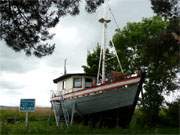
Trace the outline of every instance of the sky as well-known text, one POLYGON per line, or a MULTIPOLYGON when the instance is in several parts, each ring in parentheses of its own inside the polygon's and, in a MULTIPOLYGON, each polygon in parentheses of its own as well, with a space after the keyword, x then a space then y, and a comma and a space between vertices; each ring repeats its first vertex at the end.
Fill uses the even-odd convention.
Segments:
MULTIPOLYGON (((53 28, 49 31, 56 34, 51 42, 57 44, 54 52, 52 55, 41 58, 37 58, 33 56, 29 57, 25 56, 24 52, 17 53, 8 47, 4 41, 0 41, 0 105, 13 106, 19 106, 21 98, 36 98, 36 106, 50 106, 50 90, 56 90, 56 85, 52 83, 54 79, 62 75, 64 70, 63 67, 64 59, 67 58, 67 73, 77 73, 83 72, 82 65, 86 65, 86 61, 87 53, 96 47, 97 43, 101 41, 102 31, 102 27, 98 20, 101 16, 102 10, 101 6, 96 13, 90 14, 86 13, 82 5, 81 13, 77 16, 67 16, 62 18, 55 28, 53 28)), ((120 28, 126 25, 127 22, 137 22, 142 20, 142 18, 151 17, 154 15, 151 7, 150 0, 110 0, 109 4, 116 19, 120 28)), ((117 28, 113 20, 108 27, 108 40, 112 38, 115 29, 117 28)))

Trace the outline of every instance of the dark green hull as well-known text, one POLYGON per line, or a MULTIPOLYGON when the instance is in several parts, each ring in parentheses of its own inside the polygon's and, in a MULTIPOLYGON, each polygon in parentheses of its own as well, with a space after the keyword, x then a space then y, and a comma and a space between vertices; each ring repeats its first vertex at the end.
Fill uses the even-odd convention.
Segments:
POLYGON ((59 100, 52 100, 53 108, 56 108, 55 115, 56 115, 56 119, 59 120, 63 117, 63 114, 62 105, 66 110, 70 116, 74 108, 75 108, 74 119, 76 121, 82 121, 87 124, 91 123, 94 124, 101 126, 116 126, 114 125, 123 126, 128 125, 133 113, 134 109, 135 101, 136 101, 140 91, 139 90, 139 83, 134 83, 136 84, 127 85, 129 86, 125 87, 116 88, 92 95, 85 96, 71 99, 65 99, 63 102, 59 100))

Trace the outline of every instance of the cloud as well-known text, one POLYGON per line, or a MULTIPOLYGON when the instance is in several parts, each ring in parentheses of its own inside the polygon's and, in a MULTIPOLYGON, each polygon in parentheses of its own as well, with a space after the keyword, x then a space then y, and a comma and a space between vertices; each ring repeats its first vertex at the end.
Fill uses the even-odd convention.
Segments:
POLYGON ((70 70, 77 70, 77 69, 81 70, 81 65, 85 64, 86 62, 87 51, 95 47, 97 42, 100 37, 100 32, 97 32, 98 28, 99 27, 94 24, 93 24, 95 21, 98 25, 98 21, 94 19, 95 17, 94 15, 87 14, 87 19, 86 18, 85 19, 83 13, 82 15, 75 17, 71 17, 69 16, 65 18, 64 19, 61 23, 56 26, 56 28, 52 29, 51 32, 56 34, 53 40, 51 41, 56 43, 56 48, 52 58, 51 56, 44 60, 48 63, 46 64, 55 67, 63 67, 63 63, 65 58, 67 58, 67 64, 70 68, 70 70), (89 21, 94 20, 93 23, 89 21))
POLYGON ((24 88, 25 86, 20 84, 16 84, 16 82, 8 81, 0 81, 0 89, 3 90, 4 89, 15 90, 24 88))
MULTIPOLYGON (((56 85, 51 81, 58 77, 63 73, 63 69, 64 59, 67 58, 67 71, 72 73, 73 72, 83 72, 81 66, 86 64, 86 59, 88 50, 92 50, 97 44, 97 42, 101 42, 102 27, 98 20, 101 16, 102 12, 102 8, 99 8, 96 13, 89 14, 82 9, 80 15, 76 16, 68 16, 61 18, 59 24, 54 28, 49 31, 56 34, 50 43, 55 43, 56 47, 54 52, 52 55, 41 58, 29 57, 25 56, 23 52, 17 53, 11 49, 2 41, 0 41, 0 104, 7 105, 19 105, 20 98, 35 98, 37 102, 37 105, 41 105, 50 106, 49 102, 50 96, 50 90, 56 90, 56 85)), ((154 15, 150 7, 150 1, 140 0, 110 0, 110 4, 114 15, 121 29, 128 21, 138 21, 142 19, 142 17, 149 17, 154 15)), ((107 36, 109 40, 113 35, 114 31, 117 27, 114 22, 112 17, 111 22, 108 27, 107 36)), ((80 8, 84 8, 83 6, 80 8)))
MULTIPOLYGON (((73 71, 78 71, 76 70, 82 71, 81 66, 82 65, 86 64, 86 58, 88 50, 92 50, 97 44, 97 42, 101 42, 102 28, 101 24, 98 21, 102 14, 102 7, 98 8, 97 12, 92 14, 85 12, 84 8, 85 7, 81 6, 81 13, 77 16, 68 16, 61 18, 60 23, 54 28, 49 31, 56 34, 51 42, 52 43, 56 43, 56 47, 54 53, 50 56, 45 57, 41 59, 33 57, 29 57, 25 56, 23 52, 17 53, 5 45, 5 42, 0 41, 0 50, 4 50, 0 54, 0 68, 1 72, 24 73, 34 70, 39 68, 39 64, 44 62, 50 67, 54 67, 58 68, 63 67, 64 58, 68 59, 67 63, 69 67, 69 69, 73 71)), ((147 1, 139 0, 134 1, 130 0, 123 0, 119 1, 115 0, 111 0, 110 5, 113 13, 118 23, 121 28, 129 21, 136 21, 142 19, 142 17, 152 16, 152 11, 149 6, 151 2, 147 1)), ((109 28, 107 33, 109 40, 113 35, 114 31, 117 27, 114 22, 112 17, 111 20, 113 21, 109 24, 109 28)))
POLYGON ((38 67, 37 66, 39 62, 40 59, 33 57, 29 57, 25 56, 23 52, 15 52, 10 48, 8 47, 4 41, 0 41, 0 71, 3 72, 21 73, 27 72, 31 70, 33 70, 38 67))
POLYGON ((21 94, 21 89, 22 91, 25 87, 25 84, 21 81, 19 80, 22 80, 18 77, 21 75, 18 75, 10 73, 6 74, 8 73, 2 73, 0 77, 0 94, 1 96, 6 95, 17 95, 21 94))

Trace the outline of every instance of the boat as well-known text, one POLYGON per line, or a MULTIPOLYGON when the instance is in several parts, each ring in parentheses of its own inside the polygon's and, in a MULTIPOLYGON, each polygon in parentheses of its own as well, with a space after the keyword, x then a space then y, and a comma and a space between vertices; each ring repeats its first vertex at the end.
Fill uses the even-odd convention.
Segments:
MULTIPOLYGON (((54 113, 57 126, 59 126, 61 122, 65 122, 67 126, 75 121, 78 122, 82 122, 86 124, 90 124, 94 126, 98 126, 100 127, 105 126, 112 127, 116 126, 117 127, 124 127, 128 126, 129 122, 130 122, 137 103, 142 86, 144 78, 144 72, 141 70, 137 71, 133 74, 126 74, 121 70, 121 72, 112 71, 111 75, 106 76, 105 69, 105 63, 106 41, 106 32, 107 24, 111 21, 105 17, 102 18, 98 21, 103 24, 103 36, 101 53, 100 58, 100 63, 102 63, 102 67, 99 63, 98 75, 95 75, 83 73, 66 73, 66 67, 63 75, 53 80, 54 83, 57 84, 57 91, 52 93, 50 101, 51 102, 54 113), (102 76, 99 75, 102 70, 102 76), (102 69, 100 70, 100 66, 102 69)), ((122 69, 122 66, 120 65, 121 69, 122 69)), ((119 58, 118 61, 120 63, 119 58)))

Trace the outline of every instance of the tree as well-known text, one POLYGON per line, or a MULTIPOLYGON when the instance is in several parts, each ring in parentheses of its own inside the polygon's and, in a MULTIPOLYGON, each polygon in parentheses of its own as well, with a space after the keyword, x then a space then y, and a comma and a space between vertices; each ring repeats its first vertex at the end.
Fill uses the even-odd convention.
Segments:
POLYGON ((174 127, 179 127, 180 121, 179 122, 180 110, 180 98, 177 98, 176 100, 170 103, 167 103, 166 106, 162 108, 160 118, 161 116, 161 122, 163 126, 174 127))
POLYGON ((170 23, 167 29, 168 29, 168 31, 172 33, 175 39, 179 41, 180 44, 180 16, 179 18, 180 14, 180 5, 179 7, 180 3, 179 0, 151 0, 152 8, 157 15, 162 17, 167 20, 169 20, 169 24, 170 23))
MULTIPOLYGON (((151 0, 152 8, 156 14, 160 16, 165 20, 167 20, 169 24, 166 29, 166 32, 162 33, 159 38, 154 39, 154 44, 160 42, 157 40, 165 39, 162 41, 166 42, 169 42, 169 49, 169 50, 173 49, 170 46, 175 45, 177 46, 177 44, 180 45, 180 12, 180 8, 179 4, 180 4, 179 0, 151 0), (178 42, 174 43, 176 39, 176 41, 178 42), (175 40, 171 39, 174 38, 175 40)), ((176 52, 177 54, 179 50, 180 52, 180 48, 179 47, 175 48, 178 50, 176 52)), ((170 84, 170 87, 174 87, 175 86, 170 84)), ((173 60, 174 58, 170 59, 173 60)), ((177 56, 179 56, 178 54, 177 56)), ((170 51, 169 52, 170 54, 170 51)))
MULTIPOLYGON (((100 53, 101 47, 97 44, 96 48, 91 52, 88 53, 87 60, 87 66, 83 65, 82 68, 83 68, 85 73, 89 74, 93 74, 97 75, 98 71, 98 67, 99 63, 100 53)), ((107 49, 106 52, 106 58, 105 62, 106 64, 105 66, 106 70, 106 74, 112 73, 111 72, 111 71, 119 69, 115 55, 107 49)), ((101 73, 101 68, 100 71, 101 73)))
POLYGON ((100 54, 100 49, 101 49, 99 45, 97 45, 97 46, 92 52, 88 52, 87 59, 87 65, 88 66, 84 65, 81 67, 83 68, 85 73, 90 74, 97 74, 98 70, 98 66, 100 57, 99 58, 100 54))
POLYGON ((152 8, 157 15, 160 16, 170 19, 179 17, 177 16, 180 15, 180 10, 178 6, 179 3, 177 2, 180 0, 151 0, 152 8))
MULTIPOLYGON (((53 53, 55 46, 54 44, 48 44, 48 40, 52 39, 53 35, 48 32, 49 28, 55 27, 58 22, 60 18, 66 15, 76 15, 80 13, 79 7, 81 0, 1 0, 0 3, 0 40, 4 39, 8 46, 17 52, 23 50, 26 55, 30 55, 34 54, 35 56, 40 57, 48 55, 53 53)), ((91 13, 96 11, 96 8, 102 4, 105 0, 86 0, 86 4, 85 8, 87 12, 91 13)))
POLYGON ((113 41, 117 50, 119 57, 123 58, 122 63, 123 67, 126 72, 132 72, 140 67, 145 67, 147 73, 146 77, 147 77, 144 83, 144 88, 145 92, 143 98, 143 111, 145 112, 146 118, 148 125, 153 126, 158 122, 160 108, 164 99, 162 94, 175 90, 177 86, 174 82, 174 78, 176 78, 176 74, 178 71, 179 61, 180 57, 179 52, 179 45, 177 40, 173 36, 167 29, 170 24, 169 21, 163 19, 159 17, 154 17, 147 19, 143 19, 142 22, 134 23, 128 23, 126 27, 121 30, 118 29, 113 37, 113 41))
POLYGON ((179 122, 180 110, 180 98, 177 98, 179 99, 175 99, 177 100, 171 103, 169 103, 167 104, 168 108, 166 109, 166 113, 167 121, 168 121, 170 126, 172 126, 179 127, 180 121, 179 122))

